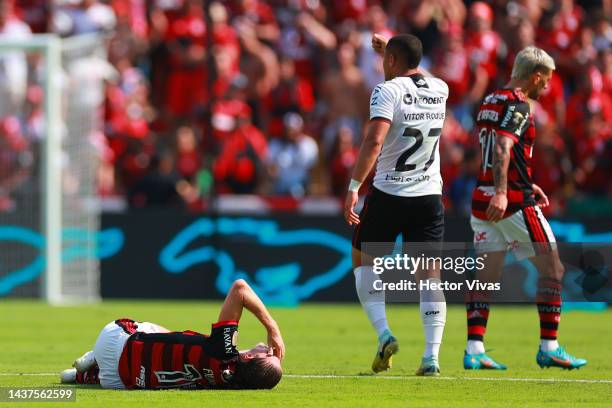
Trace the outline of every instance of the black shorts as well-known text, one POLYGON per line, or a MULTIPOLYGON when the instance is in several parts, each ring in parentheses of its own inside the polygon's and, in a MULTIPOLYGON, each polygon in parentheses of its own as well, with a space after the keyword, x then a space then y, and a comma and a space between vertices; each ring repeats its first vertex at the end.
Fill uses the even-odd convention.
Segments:
POLYGON ((394 244, 398 235, 402 234, 403 242, 442 242, 444 233, 444 208, 441 195, 431 195, 415 197, 406 197, 390 195, 373 187, 365 200, 363 208, 360 214, 360 222, 354 230, 352 246, 361 251, 363 243, 385 243, 394 244))

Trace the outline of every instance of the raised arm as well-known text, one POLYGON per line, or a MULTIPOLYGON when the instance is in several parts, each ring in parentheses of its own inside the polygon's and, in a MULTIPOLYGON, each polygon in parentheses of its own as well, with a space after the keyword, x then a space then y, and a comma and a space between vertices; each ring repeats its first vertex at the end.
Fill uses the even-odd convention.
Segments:
MULTIPOLYGON (((374 33, 372 36, 371 44, 374 51, 382 57, 384 57, 385 48, 389 40, 385 37, 379 34, 374 33)), ((424 68, 420 67, 419 66, 418 71, 421 72, 424 76, 433 77, 433 74, 424 68)))
POLYGON ((218 321, 239 321, 242 314, 243 307, 245 308, 257 317, 257 318, 266 329, 268 334, 268 346, 272 348, 275 355, 282 360, 285 354, 285 346, 278 325, 267 310, 263 303, 246 281, 238 278, 233 284, 225 299, 220 312, 218 321))

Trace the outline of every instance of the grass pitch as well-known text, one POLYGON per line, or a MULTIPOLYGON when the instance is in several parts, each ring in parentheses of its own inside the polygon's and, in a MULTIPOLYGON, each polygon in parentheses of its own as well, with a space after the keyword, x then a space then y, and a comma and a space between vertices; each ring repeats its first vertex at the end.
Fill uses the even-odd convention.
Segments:
MULTIPOLYGON (((369 369, 376 345, 375 335, 358 305, 308 304, 295 309, 271 309, 281 328, 287 348, 284 370, 285 376, 276 389, 267 391, 104 391, 94 386, 77 386, 77 403, 48 404, 44 406, 93 407, 163 406, 168 407, 238 406, 242 407, 340 407, 383 407, 387 406, 418 407, 612 407, 612 311, 597 313, 573 311, 562 315, 560 342, 571 352, 590 361, 585 368, 569 372, 556 369, 542 370, 535 363, 538 340, 538 321, 535 307, 493 307, 489 324, 486 346, 493 349, 492 355, 510 367, 506 372, 480 371, 467 372, 462 369, 462 356, 465 339, 465 311, 457 305, 449 308, 446 330, 441 352, 442 378, 413 377, 421 356, 424 340, 417 306, 397 305, 388 308, 390 326, 400 342, 401 351, 394 359, 394 368, 383 375, 370 375, 369 369)), ((107 302, 98 305, 73 307, 51 307, 41 303, 5 300, 0 303, 0 387, 55 387, 60 386, 57 373, 70 365, 75 358, 92 347, 99 331, 107 322, 123 316, 155 322, 174 330, 192 329, 207 333, 218 312, 219 304, 195 302, 107 302)), ((245 312, 240 325, 239 348, 246 348, 266 339, 265 333, 253 316, 245 312)), ((40 406, 32 403, 0 403, 0 406, 40 406)))

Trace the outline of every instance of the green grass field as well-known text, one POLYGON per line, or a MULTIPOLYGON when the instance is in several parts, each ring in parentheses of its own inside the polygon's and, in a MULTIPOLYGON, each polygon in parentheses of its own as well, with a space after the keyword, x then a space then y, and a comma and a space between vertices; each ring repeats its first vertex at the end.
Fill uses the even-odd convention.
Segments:
MULTIPOLYGON (((450 307, 441 358, 442 378, 421 378, 413 376, 422 352, 422 330, 417 307, 400 305, 389 307, 389 320, 402 348, 394 360, 394 368, 383 376, 369 375, 369 368, 375 349, 375 336, 358 305, 310 304, 294 309, 272 309, 272 313, 280 324, 287 348, 284 370, 285 376, 277 388, 267 391, 114 391, 89 386, 77 386, 77 402, 45 405, 73 407, 123 407, 134 406, 197 407, 209 406, 272 407, 331 406, 366 407, 402 406, 419 407, 612 407, 612 310, 604 313, 570 312, 562 316, 560 341, 569 351, 590 361, 584 369, 572 371, 542 370, 535 364, 538 336, 537 313, 533 307, 495 307, 491 313, 487 346, 494 349, 493 355, 510 367, 507 372, 465 372, 461 365, 465 334, 464 310, 458 306, 450 307)), ((58 375, 43 375, 61 371, 83 352, 91 349, 99 331, 107 322, 119 317, 129 317, 156 322, 175 330, 191 329, 207 332, 218 311, 219 304, 188 302, 107 302, 98 305, 77 307, 51 307, 41 303, 4 300, 0 305, 0 387, 60 387, 58 375)), ((252 316, 244 314, 238 342, 244 349, 265 338, 265 333, 252 316)), ((33 406, 23 403, 0 403, 0 406, 33 406)))

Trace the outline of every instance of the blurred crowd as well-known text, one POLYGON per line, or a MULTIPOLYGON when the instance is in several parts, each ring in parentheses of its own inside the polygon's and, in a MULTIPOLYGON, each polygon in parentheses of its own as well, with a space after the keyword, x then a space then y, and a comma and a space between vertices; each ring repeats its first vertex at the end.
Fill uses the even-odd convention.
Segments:
MULTIPOLYGON (((441 158, 447 209, 467 215, 480 159, 478 141, 473 131, 474 112, 484 95, 509 79, 513 58, 519 50, 532 43, 544 48, 555 58, 557 69, 545 96, 537 103, 535 116, 537 128, 534 177, 552 201, 548 213, 560 214, 573 196, 609 200, 612 196, 612 2, 608 0, 517 0, 513 1, 407 0, 231 0, 225 1, 171 0, 0 0, 0 38, 26 38, 32 33, 55 32, 65 37, 94 32, 106 35, 109 61, 116 72, 107 79, 99 189, 100 197, 124 197, 131 207, 172 206, 202 209, 213 194, 255 194, 268 197, 343 196, 356 158, 369 108, 369 93, 383 78, 381 59, 370 48, 372 34, 414 33, 422 39, 425 56, 422 65, 449 84, 448 112, 441 142, 441 158)), ((11 117, 0 122, 0 212, 3 195, 23 179, 23 170, 32 157, 7 152, 26 151, 27 141, 41 137, 41 88, 25 86, 22 97, 32 105, 19 121, 11 117)), ((24 61, 10 61, 10 56, 1 58, 0 77, 12 87, 23 87, 23 80, 10 74, 11 66, 24 61)))

